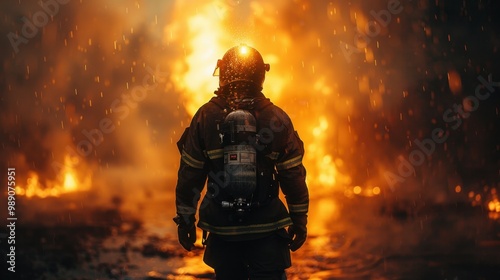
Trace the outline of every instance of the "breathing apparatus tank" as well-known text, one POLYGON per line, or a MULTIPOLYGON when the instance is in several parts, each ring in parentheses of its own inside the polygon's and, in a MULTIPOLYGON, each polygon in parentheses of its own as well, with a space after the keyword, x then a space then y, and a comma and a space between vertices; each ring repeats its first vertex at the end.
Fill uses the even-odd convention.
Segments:
POLYGON ((230 196, 230 199, 221 202, 223 208, 231 208, 235 210, 237 214, 242 214, 250 209, 252 205, 252 197, 257 185, 256 181, 257 179, 256 150, 253 144, 257 142, 256 121, 253 115, 249 111, 239 109, 229 113, 226 117, 222 126, 222 142, 224 157, 225 189, 230 196))

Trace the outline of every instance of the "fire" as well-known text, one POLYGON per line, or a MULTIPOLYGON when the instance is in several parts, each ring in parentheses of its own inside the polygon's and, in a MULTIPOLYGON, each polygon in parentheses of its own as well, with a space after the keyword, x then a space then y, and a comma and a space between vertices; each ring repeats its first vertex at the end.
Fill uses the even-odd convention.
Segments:
POLYGON ((64 182, 63 184, 64 190, 70 191, 74 191, 77 187, 76 181, 74 176, 73 174, 68 172, 64 176, 64 182))
POLYGON ((326 116, 324 115, 320 115, 315 126, 309 130, 310 134, 305 134, 304 141, 306 144, 305 164, 308 170, 308 184, 314 186, 319 186, 330 190, 336 186, 348 186, 351 182, 351 178, 347 175, 341 173, 338 169, 343 166, 343 161, 339 158, 335 159, 328 149, 331 145, 328 141, 332 141, 328 138, 331 133, 332 129, 326 116))
POLYGON ((498 198, 497 191, 496 187, 491 189, 491 193, 492 199, 488 202, 487 206, 489 211, 489 217, 493 219, 500 219, 500 201, 498 198))
POLYGON ((338 218, 339 214, 339 206, 330 199, 327 198, 318 200, 315 204, 311 204, 311 211, 315 213, 315 217, 311 217, 313 222, 309 225, 309 229, 316 234, 320 235, 327 234, 332 220, 338 218), (321 213, 321 215, 318 214, 321 213))
POLYGON ((312 129, 312 140, 307 147, 307 153, 309 156, 305 159, 311 164, 307 167, 311 168, 311 174, 308 178, 308 183, 314 183, 321 186, 330 187, 335 186, 337 171, 331 156, 325 151, 326 143, 326 137, 329 133, 327 132, 329 125, 325 116, 320 116, 317 126, 312 129))
POLYGON ((500 213, 500 202, 496 197, 495 199, 491 201, 488 203, 488 207, 489 211, 493 212, 500 213))
POLYGON ((79 180, 79 176, 77 175, 76 168, 78 161, 67 154, 64 161, 64 166, 61 171, 56 180, 47 180, 43 185, 40 181, 40 177, 35 171, 29 171, 26 186, 16 185, 16 194, 28 197, 38 197, 42 198, 51 197, 59 197, 60 195, 72 192, 85 191, 89 190, 91 186, 91 176, 85 176, 84 180, 79 180))
MULTIPOLYGON (((236 29, 235 25, 246 23, 253 26, 255 18, 239 18, 235 13, 237 9, 229 3, 218 1, 205 1, 204 4, 198 3, 192 7, 187 3, 177 2, 177 20, 166 28, 168 41, 173 40, 183 44, 185 56, 179 56, 178 60, 173 62, 172 78, 184 93, 184 106, 190 116, 194 115, 198 108, 212 97, 218 86, 218 78, 212 76, 217 62, 229 48, 242 44, 257 48, 263 56, 265 62, 271 64, 272 69, 267 75, 266 80, 273 81, 265 84, 265 94, 271 98, 278 97, 283 89, 292 79, 291 74, 281 76, 278 69, 290 69, 290 65, 280 64, 283 62, 276 53, 276 49, 270 49, 268 39, 270 37, 280 45, 280 49, 286 52, 292 41, 283 33, 279 36, 269 31, 261 31, 268 34, 256 34, 260 31, 253 30, 254 34, 234 32, 227 32, 232 28, 236 29)), ((264 8, 262 3, 251 3, 247 8, 256 15, 263 13, 264 8)), ((276 23, 265 21, 263 25, 276 23)), ((244 6, 249 3, 240 3, 244 6)), ((247 51, 243 47, 241 51, 247 51)))
MULTIPOLYGON (((173 77, 184 93, 184 106, 189 115, 193 115, 199 107, 210 99, 218 84, 218 79, 212 76, 217 61, 229 48, 239 44, 243 44, 257 48, 263 56, 265 61, 271 64, 271 70, 266 76, 266 81, 264 85, 264 93, 273 100, 276 104, 284 106, 288 112, 300 112, 304 108, 303 104, 293 103, 287 104, 288 100, 280 100, 280 96, 296 95, 300 98, 310 98, 306 96, 299 96, 307 92, 299 89, 303 87, 307 88, 308 84, 304 79, 294 79, 294 60, 286 59, 296 56, 290 50, 293 41, 285 31, 270 27, 276 24, 273 22, 252 20, 248 23, 255 26, 254 31, 243 34, 228 32, 231 26, 235 29, 234 7, 218 1, 207 1, 200 5, 196 5, 196 13, 186 13, 191 7, 187 4, 178 4, 178 14, 179 20, 167 27, 170 32, 169 38, 184 43, 185 55, 174 62, 173 77), (273 39, 271 46, 268 37, 273 39), (284 92, 288 86, 288 92, 284 92)), ((331 118, 326 115, 328 109, 324 105, 324 101, 318 100, 319 104, 311 104, 314 108, 314 114, 311 119, 316 120, 315 125, 311 128, 310 118, 305 122, 291 116, 305 144, 306 152, 304 163, 308 171, 308 182, 311 187, 319 187, 325 190, 334 190, 334 186, 348 186, 351 182, 351 178, 339 172, 339 168, 343 166, 343 160, 334 157, 329 149, 332 132, 331 118)), ((314 90, 318 90, 326 98, 333 93, 334 89, 325 85, 325 76, 315 77, 314 90)), ((267 7, 263 4, 255 3, 246 7, 256 15, 265 13, 267 7)), ((242 17, 236 20, 246 22, 246 18, 242 17)), ((245 47, 240 50, 245 51, 245 47)))
MULTIPOLYGON (((227 40, 222 23, 226 15, 224 6, 216 5, 216 3, 208 3, 198 8, 198 13, 186 19, 186 26, 190 39, 186 47, 186 55, 174 63, 174 79, 178 84, 187 93, 186 108, 191 117, 200 106, 209 100, 213 95, 214 90, 217 88, 217 79, 212 76, 218 58, 225 52, 228 47, 223 43, 227 40)), ((176 23, 168 28, 171 29, 176 29, 180 28, 176 23)))

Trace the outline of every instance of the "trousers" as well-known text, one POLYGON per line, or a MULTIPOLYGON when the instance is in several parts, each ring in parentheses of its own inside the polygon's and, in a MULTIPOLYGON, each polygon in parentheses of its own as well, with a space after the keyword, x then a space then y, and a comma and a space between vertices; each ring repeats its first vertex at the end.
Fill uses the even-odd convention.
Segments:
POLYGON ((214 234, 210 234, 206 242, 206 249, 203 259, 206 264, 214 268, 217 280, 223 280, 256 279, 263 280, 272 279, 281 280, 286 279, 285 269, 291 267, 291 258, 288 246, 290 239, 285 229, 280 229, 265 236, 256 239, 236 241, 232 240, 228 240, 222 236, 214 234))

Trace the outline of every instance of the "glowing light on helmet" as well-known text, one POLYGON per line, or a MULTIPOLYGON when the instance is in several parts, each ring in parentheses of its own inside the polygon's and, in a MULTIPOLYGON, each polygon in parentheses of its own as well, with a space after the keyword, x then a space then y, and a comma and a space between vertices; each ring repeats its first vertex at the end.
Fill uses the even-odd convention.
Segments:
POLYGON ((261 91, 265 77, 265 72, 270 71, 270 65, 265 63, 260 53, 255 49, 246 45, 240 45, 229 49, 224 55, 223 58, 217 61, 217 65, 214 71, 214 76, 219 76, 219 85, 221 88, 235 82, 245 82, 253 84, 258 89, 261 91))
POLYGON ((248 52, 248 47, 246 45, 242 45, 239 47, 239 51, 241 55, 245 55, 248 54, 249 50, 248 52))

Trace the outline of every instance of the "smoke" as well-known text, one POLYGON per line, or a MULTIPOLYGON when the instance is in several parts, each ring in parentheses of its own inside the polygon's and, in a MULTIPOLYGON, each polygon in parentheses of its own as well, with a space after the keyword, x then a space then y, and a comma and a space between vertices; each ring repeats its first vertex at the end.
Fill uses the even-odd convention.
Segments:
POLYGON ((24 185, 29 170, 40 174, 42 186, 46 180, 55 180, 67 154, 76 160, 80 176, 92 176, 94 185, 103 195, 107 193, 121 193, 126 190, 140 195, 154 187, 164 189, 168 178, 172 179, 175 170, 169 168, 175 155, 173 143, 181 130, 182 109, 177 105, 179 94, 170 80, 168 62, 169 57, 177 55, 176 50, 165 45, 156 37, 162 35, 162 19, 169 16, 168 4, 162 4, 163 8, 152 14, 152 7, 142 7, 135 1, 128 1, 100 3, 74 0, 59 5, 57 13, 53 13, 45 24, 35 16, 45 11, 42 6, 25 3, 13 4, 2 4, 2 10, 10 13, 3 15, 2 33, 18 40, 20 35, 27 39, 18 44, 13 44, 8 40, 2 40, 1 50, 4 73, 1 83, 2 97, 2 146, 6 155, 6 164, 17 168, 21 178, 20 185, 24 185), (39 30, 35 36, 29 39, 24 31, 27 20, 39 30))
POLYGON ((387 193, 408 191, 408 195, 425 193, 432 197, 439 193, 446 197, 455 184, 481 181, 473 170, 483 170, 480 178, 498 182, 498 141, 489 136, 498 130, 498 94, 485 101, 458 130, 452 130, 442 118, 444 112, 474 92, 478 77, 492 74, 495 81, 500 77, 497 64, 499 41, 494 29, 493 2, 451 4, 445 1, 260 1, 110 1, 46 0, 54 5, 48 10, 36 2, 1 3, 2 16, 0 50, 3 72, 0 78, 3 164, 17 167, 21 175, 35 170, 43 180, 56 180, 59 165, 68 154, 78 159, 79 176, 91 175, 96 188, 105 193, 127 193, 132 197, 143 197, 160 192, 171 193, 179 160, 175 144, 194 111, 211 97, 217 86, 217 79, 211 76, 217 60, 232 46, 245 43, 258 49, 271 68, 264 85, 264 93, 289 113, 306 146, 305 162, 310 183, 320 190, 331 184, 340 189, 357 185, 368 187, 379 186, 387 193), (415 148, 414 140, 430 137, 435 127, 442 127, 450 136, 445 143, 437 145, 435 151, 407 177, 393 186, 386 180, 387 171, 399 176, 398 168, 415 148), (455 80, 461 79, 450 91, 448 78, 450 71, 455 80), (28 32, 27 22, 31 22, 37 31, 28 32))
POLYGON ((304 131, 316 112, 326 112, 329 153, 344 162, 342 172, 348 173, 353 179, 352 185, 370 186, 377 185, 382 187, 386 194, 409 198, 416 197, 442 202, 453 198, 455 185, 463 185, 466 191, 477 191, 480 184, 494 186, 498 179, 498 142, 489 136, 498 130, 498 95, 483 103, 465 120, 463 126, 455 131, 442 115, 456 104, 462 104, 465 97, 475 94, 479 76, 498 75, 498 67, 491 63, 498 54, 499 39, 495 34, 493 10, 495 3, 452 3, 445 1, 296 1, 287 5, 280 24, 293 40, 296 52, 286 57, 300 67, 293 67, 292 76, 309 83, 294 82, 288 90, 299 94, 286 100, 293 103, 302 102, 308 105, 293 113, 301 115, 299 123, 304 131), (410 163, 412 170, 407 177, 397 172, 403 161, 409 162, 411 153, 417 148, 415 141, 430 138, 435 128, 442 128, 449 137, 445 143, 437 143, 434 151, 418 164, 410 163), (462 83, 458 94, 450 89, 448 75, 449 71, 458 71, 462 83), (389 172, 402 178, 395 183, 386 177, 389 172))

